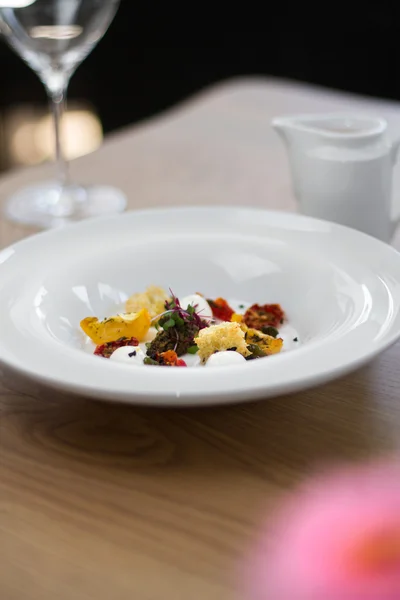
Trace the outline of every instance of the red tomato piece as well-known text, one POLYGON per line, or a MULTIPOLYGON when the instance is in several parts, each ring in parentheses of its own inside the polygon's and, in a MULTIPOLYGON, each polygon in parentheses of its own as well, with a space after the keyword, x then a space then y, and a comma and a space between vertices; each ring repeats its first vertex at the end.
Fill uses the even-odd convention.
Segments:
POLYGON ((227 301, 223 298, 218 298, 215 300, 207 300, 211 307, 214 318, 224 321, 231 321, 232 316, 234 313, 233 309, 229 305, 227 301))
POLYGON ((187 366, 184 360, 183 359, 179 359, 178 356, 175 351, 171 350, 161 353, 157 358, 157 360, 161 366, 187 366))
POLYGON ((95 349, 94 354, 98 356, 101 356, 105 358, 110 358, 111 354, 117 349, 124 346, 139 346, 139 341, 133 337, 129 338, 123 337, 113 342, 108 342, 102 345, 98 345, 95 349))
POLYGON ((254 304, 245 312, 243 320, 248 327, 260 330, 264 327, 272 326, 276 328, 283 323, 285 316, 284 312, 279 304, 268 304, 262 305, 254 304))

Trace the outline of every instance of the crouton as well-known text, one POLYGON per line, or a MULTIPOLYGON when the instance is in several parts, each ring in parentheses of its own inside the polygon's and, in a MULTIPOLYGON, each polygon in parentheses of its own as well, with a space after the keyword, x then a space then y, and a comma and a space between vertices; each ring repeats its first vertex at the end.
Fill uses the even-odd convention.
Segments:
POLYGON ((203 363, 214 353, 216 352, 234 349, 245 357, 250 354, 245 339, 245 333, 242 329, 239 323, 233 322, 225 322, 220 324, 211 326, 200 330, 198 337, 195 338, 195 342, 199 349, 198 354, 203 363))

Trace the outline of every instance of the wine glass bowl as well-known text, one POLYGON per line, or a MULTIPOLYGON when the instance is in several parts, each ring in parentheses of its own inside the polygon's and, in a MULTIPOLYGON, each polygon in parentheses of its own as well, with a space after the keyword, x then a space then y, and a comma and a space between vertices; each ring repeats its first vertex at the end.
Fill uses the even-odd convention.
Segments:
POLYGON ((58 173, 57 180, 29 187, 19 191, 9 199, 5 211, 11 220, 43 227, 52 227, 91 216, 120 211, 125 208, 126 201, 122 191, 108 186, 81 186, 70 182, 67 163, 62 153, 61 124, 66 92, 70 78, 76 69, 106 32, 118 8, 119 0, 21 0, 18 6, 5 6, 6 2, 0 3, 0 30, 9 44, 16 52, 37 74, 45 86, 53 109, 55 130, 56 161, 58 173))

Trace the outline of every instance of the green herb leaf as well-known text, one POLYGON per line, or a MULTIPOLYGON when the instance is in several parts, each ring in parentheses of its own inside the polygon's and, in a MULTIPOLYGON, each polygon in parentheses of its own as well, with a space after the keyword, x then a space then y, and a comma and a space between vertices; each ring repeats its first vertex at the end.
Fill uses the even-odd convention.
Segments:
POLYGON ((144 364, 149 365, 155 365, 159 366, 159 362, 158 364, 157 361, 154 360, 149 357, 145 357, 143 361, 144 364))
POLYGON ((193 345, 187 349, 187 353, 191 354, 193 355, 197 353, 199 349, 197 345, 193 345))
POLYGON ((267 356, 266 354, 258 345, 254 344, 248 344, 248 350, 252 353, 248 356, 244 358, 246 358, 246 360, 251 360, 261 358, 267 356))
POLYGON ((278 336, 279 332, 275 327, 271 326, 265 326, 260 330, 265 334, 271 336, 275 338, 278 336))
POLYGON ((173 318, 169 318, 162 326, 164 330, 166 330, 170 328, 175 326, 175 320, 173 318))

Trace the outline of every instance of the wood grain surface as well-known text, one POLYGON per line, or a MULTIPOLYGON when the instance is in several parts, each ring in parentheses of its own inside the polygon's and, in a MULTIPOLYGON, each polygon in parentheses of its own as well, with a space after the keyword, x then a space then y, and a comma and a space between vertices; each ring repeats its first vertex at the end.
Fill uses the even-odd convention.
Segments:
MULTIPOLYGON (((240 563, 261 524, 282 491, 293 485, 312 469, 333 461, 362 459, 398 449, 400 438, 400 346, 395 346, 357 373, 315 390, 263 402, 212 409, 163 410, 110 405, 62 395, 4 371, 0 391, 0 600, 226 600, 238 597, 240 563)), ((198 99, 154 121, 110 137, 99 152, 74 162, 73 171, 78 180, 117 184, 127 192, 131 207, 186 204, 242 204, 294 210, 284 152, 268 124, 272 116, 282 113, 356 108, 388 117, 394 134, 400 134, 400 110, 396 104, 354 98, 268 80, 242 80, 228 83, 202 94, 198 99)), ((1 202, 17 187, 49 175, 49 166, 10 174, 0 181, 1 202)), ((0 242, 4 246, 32 232, 0 221, 0 242)))

